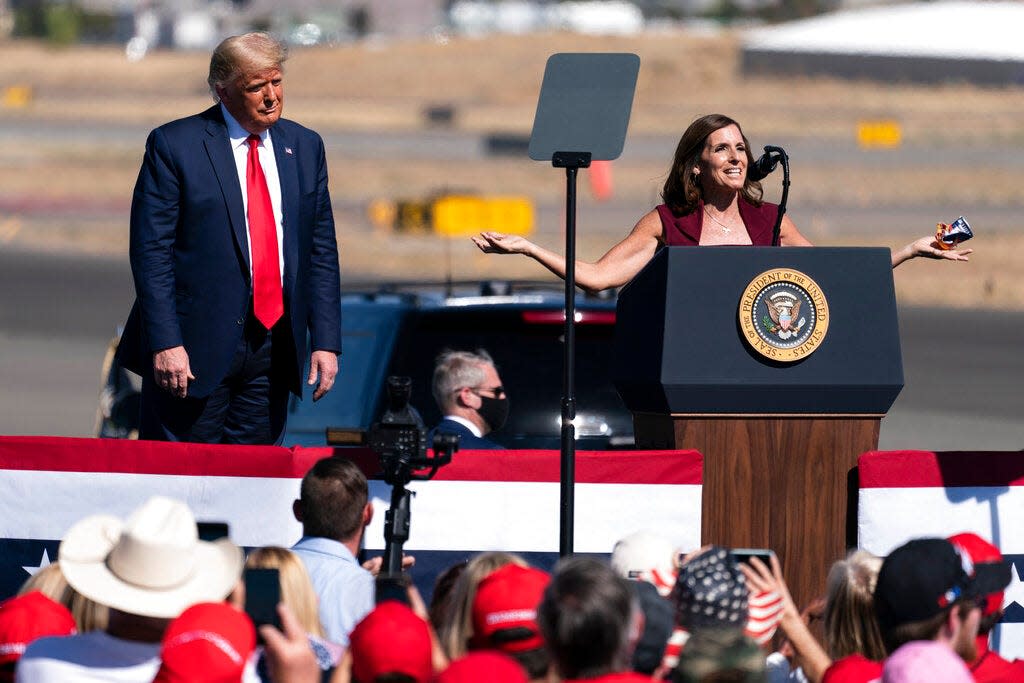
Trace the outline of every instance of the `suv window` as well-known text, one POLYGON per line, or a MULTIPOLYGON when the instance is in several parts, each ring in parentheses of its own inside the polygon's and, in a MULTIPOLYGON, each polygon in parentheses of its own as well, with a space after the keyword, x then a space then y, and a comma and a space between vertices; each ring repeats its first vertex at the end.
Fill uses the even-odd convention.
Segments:
MULTIPOLYGON (((356 428, 368 428, 379 416, 384 398, 383 364, 391 355, 398 331, 398 323, 409 306, 399 299, 386 300, 351 297, 343 301, 342 339, 343 353, 339 360, 339 371, 334 388, 317 403, 312 402, 308 386, 302 402, 292 395, 289 399, 289 413, 284 444, 312 446, 325 444, 325 429, 329 427, 356 428)), ((303 370, 303 379, 308 375, 308 361, 303 370)))
MULTIPOLYGON (((384 388, 387 375, 408 375, 413 381, 412 406, 419 410, 428 429, 442 418, 430 391, 435 358, 446 348, 465 350, 485 349, 493 356, 510 398, 509 423, 489 437, 510 448, 559 449, 563 362, 563 315, 560 294, 549 285, 531 288, 527 282, 520 291, 494 292, 478 285, 470 292, 447 296, 436 286, 416 284, 343 294, 343 352, 335 388, 316 404, 310 400, 308 388, 305 401, 290 398, 285 445, 324 445, 327 427, 366 430, 379 418, 386 398, 384 388)), ((614 299, 590 300, 580 295, 577 300, 575 395, 577 447, 583 450, 633 447, 633 419, 614 388, 611 376, 615 314, 614 299)), ((106 362, 99 434, 124 438, 138 426, 137 383, 112 362, 112 349, 106 362)))
MULTIPOLYGON (((412 405, 420 411, 428 429, 442 418, 431 393, 432 371, 436 357, 445 349, 467 350, 486 349, 494 359, 510 401, 510 414, 506 427, 488 437, 510 448, 559 448, 563 368, 563 326, 561 310, 507 307, 496 309, 467 310, 455 307, 421 312, 409 316, 396 348, 389 374, 410 376, 413 381, 412 405)), ((576 372, 575 377, 577 445, 580 449, 601 449, 633 446, 632 418, 611 382, 614 323, 614 309, 583 310, 576 326, 576 372)))

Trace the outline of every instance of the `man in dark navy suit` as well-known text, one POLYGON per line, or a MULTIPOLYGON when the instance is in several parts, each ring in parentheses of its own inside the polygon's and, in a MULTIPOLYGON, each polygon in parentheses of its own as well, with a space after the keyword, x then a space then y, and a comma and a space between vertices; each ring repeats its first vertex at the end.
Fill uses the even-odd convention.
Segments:
POLYGON ((284 46, 265 33, 251 33, 225 39, 212 54, 208 82, 217 104, 202 113, 163 125, 151 132, 134 193, 131 214, 130 256, 137 296, 118 349, 121 365, 143 376, 141 439, 260 444, 282 442, 289 390, 301 397, 307 333, 312 344, 307 384, 315 385, 314 402, 333 387, 341 349, 339 264, 323 140, 316 133, 282 117, 284 46))
POLYGON ((504 449, 501 445, 484 437, 488 433, 501 429, 508 416, 508 399, 492 359, 486 351, 480 349, 474 353, 462 351, 444 351, 437 360, 433 376, 432 390, 435 399, 444 417, 428 436, 428 443, 432 442, 435 433, 459 435, 461 450, 483 449, 504 449))

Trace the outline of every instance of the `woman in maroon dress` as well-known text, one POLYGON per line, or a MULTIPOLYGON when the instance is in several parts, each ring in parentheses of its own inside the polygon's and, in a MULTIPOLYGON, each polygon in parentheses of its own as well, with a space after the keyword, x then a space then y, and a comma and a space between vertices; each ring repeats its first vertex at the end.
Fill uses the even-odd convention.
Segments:
MULTIPOLYGON (((628 235, 595 262, 576 261, 575 278, 580 287, 592 291, 621 286, 630 281, 662 245, 771 245, 773 228, 778 214, 778 206, 761 200, 761 184, 748 178, 747 170, 753 163, 750 146, 737 122, 725 115, 711 114, 699 118, 688 127, 680 139, 669 175, 662 192, 664 203, 644 215, 628 235)), ((565 277, 565 258, 520 236, 485 231, 472 240, 485 253, 523 254, 532 258, 560 277, 565 277)), ((966 261, 972 249, 941 249, 933 236, 920 238, 892 253, 892 267, 917 256, 966 261)), ((787 214, 781 221, 779 243, 783 246, 811 246, 810 242, 798 230, 787 214)))

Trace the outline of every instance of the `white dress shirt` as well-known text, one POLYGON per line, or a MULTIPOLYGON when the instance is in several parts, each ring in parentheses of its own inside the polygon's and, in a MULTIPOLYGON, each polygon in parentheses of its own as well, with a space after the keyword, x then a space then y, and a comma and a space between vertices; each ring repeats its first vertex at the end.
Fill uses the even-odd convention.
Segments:
POLYGON ((473 423, 467 419, 456 415, 445 415, 443 419, 450 420, 461 424, 470 430, 473 435, 479 438, 483 437, 482 431, 473 423))
MULTIPOLYGON (((272 141, 269 130, 260 135, 261 141, 257 148, 263 172, 265 176, 272 203, 277 235, 279 268, 283 287, 284 270, 283 245, 283 220, 281 188, 272 141)), ((249 146, 247 140, 250 134, 234 119, 221 102, 220 106, 225 120, 239 179, 243 201, 243 208, 246 219, 246 229, 250 270, 250 283, 252 278, 252 251, 248 220, 247 171, 249 146)))

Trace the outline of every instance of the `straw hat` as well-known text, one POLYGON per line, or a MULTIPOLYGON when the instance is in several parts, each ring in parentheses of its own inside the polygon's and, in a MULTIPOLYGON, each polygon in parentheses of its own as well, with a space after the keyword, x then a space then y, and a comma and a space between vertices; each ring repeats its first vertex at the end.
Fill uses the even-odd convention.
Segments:
POLYGON ((62 540, 58 553, 61 569, 69 584, 84 596, 109 607, 131 614, 160 618, 173 618, 194 603, 224 600, 240 577, 243 561, 242 550, 226 539, 207 542, 199 541, 194 516, 184 503, 164 497, 152 497, 124 521, 109 515, 92 515, 74 524, 62 540))

